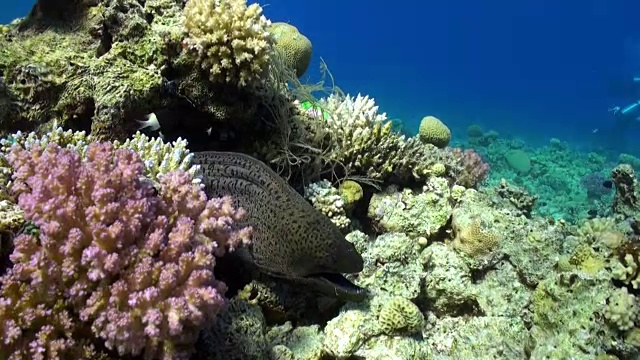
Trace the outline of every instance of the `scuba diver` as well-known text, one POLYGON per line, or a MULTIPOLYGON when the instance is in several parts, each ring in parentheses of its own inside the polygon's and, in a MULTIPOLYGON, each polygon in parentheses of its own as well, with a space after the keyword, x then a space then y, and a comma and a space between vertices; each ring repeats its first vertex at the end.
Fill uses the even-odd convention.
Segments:
POLYGON ((624 81, 624 84, 617 84, 615 93, 619 96, 631 100, 624 105, 620 105, 609 108, 608 111, 614 116, 615 121, 611 128, 606 130, 604 134, 607 142, 606 146, 612 150, 620 152, 630 152, 628 138, 630 132, 640 130, 640 76, 635 76, 630 79, 624 81))
MULTIPOLYGON (((623 107, 619 106, 615 106, 609 109, 609 113, 610 112, 620 120, 627 122, 634 120, 638 121, 640 114, 640 97, 633 102, 623 107)), ((633 77, 632 84, 635 91, 633 91, 634 97, 638 97, 636 93, 640 92, 640 77, 635 76, 637 77, 633 77)))

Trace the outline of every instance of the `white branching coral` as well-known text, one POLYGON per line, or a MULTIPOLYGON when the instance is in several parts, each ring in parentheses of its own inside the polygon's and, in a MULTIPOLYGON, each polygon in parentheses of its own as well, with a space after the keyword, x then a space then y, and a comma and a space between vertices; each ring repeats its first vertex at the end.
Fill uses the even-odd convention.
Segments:
POLYGON ((262 8, 257 4, 246 5, 246 0, 189 0, 184 9, 184 25, 187 31, 188 35, 184 41, 185 46, 196 54, 198 62, 203 69, 209 72, 210 82, 235 85, 242 88, 259 86, 266 79, 274 44, 274 40, 268 29, 271 23, 262 13, 262 8))
POLYGON ((332 186, 331 182, 327 180, 322 180, 318 182, 310 184, 305 190, 305 198, 309 200, 315 208, 327 216, 338 228, 345 229, 350 225, 350 220, 346 215, 344 207, 344 202, 338 189, 332 186))
MULTIPOLYGON (((139 132, 124 142, 114 141, 114 147, 119 148, 124 148, 135 151, 145 163, 144 176, 156 182, 162 175, 175 170, 182 170, 192 174, 195 183, 200 183, 199 173, 200 167, 191 163, 192 155, 187 148, 187 141, 180 138, 171 143, 165 143, 161 138, 151 138, 139 132)), ((50 143, 55 143, 62 147, 76 150, 81 156, 85 155, 88 146, 94 139, 83 131, 64 130, 60 127, 54 127, 48 134, 40 135, 18 132, 5 139, 0 140, 0 158, 9 151, 12 145, 17 144, 26 149, 36 146, 45 147, 50 143)), ((0 184, 2 179, 10 177, 5 173, 8 165, 3 167, 0 160, 0 184)))
POLYGON ((62 147, 72 149, 77 151, 83 156, 90 140, 84 131, 63 130, 61 127, 54 126, 52 130, 46 134, 42 135, 38 135, 32 132, 26 133, 19 131, 5 139, 0 139, 0 151, 6 155, 13 144, 17 144, 26 149, 30 149, 34 146, 46 147, 50 143, 55 143, 62 147))
POLYGON ((428 144, 422 144, 417 138, 413 137, 408 139, 392 129, 392 122, 388 121, 385 113, 379 113, 378 108, 373 98, 359 94, 355 97, 347 95, 332 94, 328 98, 320 99, 319 104, 325 115, 315 121, 325 121, 324 127, 330 140, 327 158, 331 161, 344 167, 347 174, 367 177, 374 180, 382 180, 390 176, 424 178, 429 177, 431 166, 437 162, 447 163, 439 160, 447 154, 428 144))
POLYGON ((157 182, 161 176, 172 171, 181 170, 188 172, 192 176, 195 183, 200 183, 199 173, 200 165, 192 165, 193 154, 191 154, 187 148, 187 141, 180 138, 171 143, 165 143, 159 138, 150 138, 138 131, 132 138, 127 139, 124 143, 114 142, 115 148, 124 148, 135 151, 141 158, 145 166, 145 176, 157 182))

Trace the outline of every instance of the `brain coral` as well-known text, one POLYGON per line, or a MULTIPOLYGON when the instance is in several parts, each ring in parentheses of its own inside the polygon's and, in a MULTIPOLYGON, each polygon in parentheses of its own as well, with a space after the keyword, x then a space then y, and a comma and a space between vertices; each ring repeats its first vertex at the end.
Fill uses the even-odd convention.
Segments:
POLYGON ((268 30, 271 22, 262 15, 262 8, 257 4, 246 5, 246 0, 189 0, 184 9, 184 25, 188 33, 187 37, 184 41, 185 46, 196 54, 200 66, 209 72, 209 80, 215 83, 223 83, 235 85, 242 88, 259 86, 264 80, 270 63, 273 46, 273 39, 268 30))
POLYGON ((310 40, 305 36, 300 33, 296 27, 286 23, 279 22, 273 23, 269 30, 273 35, 275 39, 275 48, 282 51, 285 57, 285 62, 291 69, 295 70, 297 77, 301 77, 306 71, 311 60, 312 50, 312 45, 310 40))
POLYGON ((422 119, 419 128, 419 137, 422 142, 433 145, 439 148, 443 148, 448 145, 451 137, 451 133, 449 129, 442 121, 437 118, 433 116, 427 116, 422 119))
POLYGON ((381 329, 385 334, 404 333, 411 335, 420 332, 425 322, 424 316, 418 307, 412 301, 399 297, 393 297, 390 301, 386 302, 381 308, 378 319, 381 329))

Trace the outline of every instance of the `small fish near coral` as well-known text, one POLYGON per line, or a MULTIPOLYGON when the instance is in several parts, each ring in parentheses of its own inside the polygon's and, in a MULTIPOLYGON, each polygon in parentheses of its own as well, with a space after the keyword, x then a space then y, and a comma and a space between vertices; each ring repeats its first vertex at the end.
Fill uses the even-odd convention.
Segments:
POLYGON ((249 257, 256 267, 269 275, 290 280, 295 283, 308 286, 315 291, 344 300, 361 301, 367 297, 367 291, 346 279, 342 273, 357 273, 363 270, 363 259, 352 244, 346 240, 337 227, 324 215, 314 208, 279 176, 265 164, 254 158, 243 154, 226 152, 200 152, 194 154, 193 163, 201 165, 204 177, 205 190, 208 196, 219 194, 232 194, 236 205, 247 211, 243 221, 253 228, 252 245, 248 247, 249 257))

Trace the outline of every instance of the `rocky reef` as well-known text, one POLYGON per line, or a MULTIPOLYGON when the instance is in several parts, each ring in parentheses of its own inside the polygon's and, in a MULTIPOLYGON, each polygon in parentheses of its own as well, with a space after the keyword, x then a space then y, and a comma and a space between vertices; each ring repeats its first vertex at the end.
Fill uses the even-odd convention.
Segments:
MULTIPOLYGON (((632 163, 613 168, 611 186, 604 189, 596 172, 603 163, 595 155, 581 161, 590 164, 572 174, 589 190, 582 195, 598 208, 592 217, 580 205, 561 215, 550 201, 553 186, 567 187, 568 197, 578 192, 563 181, 566 172, 549 166, 573 155, 558 140, 534 155, 521 144, 475 128, 469 130, 470 148, 457 146, 445 121, 426 115, 416 136, 401 134, 369 95, 343 93, 333 84, 301 84, 312 55, 312 41, 291 25, 264 18, 260 5, 240 0, 113 0, 73 1, 39 0, 28 15, 0 28, 0 334, 0 359, 248 359, 285 360, 372 359, 633 359, 640 356, 640 239, 638 185, 632 163), (195 152, 208 150, 242 152, 274 169, 283 192, 292 191, 327 231, 345 242, 359 272, 339 278, 323 270, 294 276, 367 289, 367 295, 354 302, 315 292, 310 282, 295 282, 279 273, 258 269, 245 256, 255 240, 252 230, 273 219, 277 207, 255 219, 233 201, 261 183, 252 181, 241 164, 219 169, 246 181, 220 197, 205 193, 203 168, 193 161, 195 152), (535 178, 541 192, 531 192, 527 176, 535 178)), ((290 269, 297 269, 316 256, 331 264, 343 262, 309 242, 300 244, 293 260, 277 244, 262 250, 290 269)), ((280 221, 274 231, 289 232, 300 223, 280 221)))

